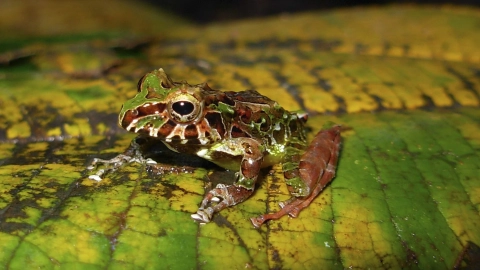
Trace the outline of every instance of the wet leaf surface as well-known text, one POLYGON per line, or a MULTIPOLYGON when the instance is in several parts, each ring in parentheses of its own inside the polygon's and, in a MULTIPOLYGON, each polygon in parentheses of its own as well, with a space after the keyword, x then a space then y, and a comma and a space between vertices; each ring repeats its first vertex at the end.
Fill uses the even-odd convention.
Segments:
MULTIPOLYGON (((480 155, 480 66, 478 29, 480 11, 460 8, 424 8, 391 6, 311 13, 209 26, 201 29, 179 21, 178 28, 170 20, 161 36, 152 34, 152 28, 133 28, 135 34, 89 36, 81 32, 62 33, 54 39, 38 38, 26 30, 23 38, 12 37, 3 42, 0 58, 0 246, 0 265, 11 268, 167 268, 180 269, 203 268, 319 268, 434 268, 473 267, 480 239, 480 155), (279 165, 263 171, 258 188, 252 198, 215 216, 211 224, 201 225, 192 221, 190 215, 195 212, 207 188, 218 183, 232 181, 233 173, 188 156, 166 155, 165 149, 154 149, 167 163, 191 167, 183 173, 161 173, 139 164, 125 166, 99 183, 89 180, 86 168, 94 157, 110 158, 124 151, 134 137, 116 126, 117 115, 122 103, 135 94, 137 81, 147 72, 162 66, 176 80, 188 80, 191 84, 208 81, 211 88, 229 90, 256 89, 291 110, 308 110, 310 137, 327 121, 342 124, 344 140, 336 178, 297 219, 285 218, 254 229, 248 218, 279 209, 278 203, 289 198, 279 165)), ((114 33, 106 25, 105 32, 114 33)))

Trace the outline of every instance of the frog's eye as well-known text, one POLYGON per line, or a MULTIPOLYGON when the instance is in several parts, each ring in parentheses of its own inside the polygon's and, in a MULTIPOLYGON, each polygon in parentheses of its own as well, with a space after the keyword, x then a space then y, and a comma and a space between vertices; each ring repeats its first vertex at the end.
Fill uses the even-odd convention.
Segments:
POLYGON ((173 111, 183 116, 184 115, 188 115, 192 113, 195 107, 193 104, 187 101, 178 101, 174 103, 173 102, 172 107, 173 111))
POLYGON ((183 123, 189 122, 193 120, 200 114, 201 108, 201 104, 197 99, 190 95, 185 94, 181 94, 173 98, 169 103, 168 109, 170 114, 173 119, 178 122, 183 123))

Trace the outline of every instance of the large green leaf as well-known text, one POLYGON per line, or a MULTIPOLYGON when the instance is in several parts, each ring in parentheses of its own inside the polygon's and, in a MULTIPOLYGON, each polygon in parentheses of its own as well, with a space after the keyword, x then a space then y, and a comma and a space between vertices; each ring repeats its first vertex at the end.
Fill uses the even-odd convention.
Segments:
POLYGON ((101 10, 110 23, 84 23, 66 30, 43 28, 39 33, 26 29, 13 34, 9 29, 15 24, 13 12, 1 16, 0 33, 6 33, 0 44, 0 216, 0 264, 8 268, 172 268, 176 269, 247 268, 449 268, 475 265, 480 243, 480 155, 480 54, 478 50, 480 11, 471 9, 397 6, 319 12, 206 26, 199 28, 165 15, 155 17, 153 10, 123 1, 112 10, 85 2, 74 9, 61 5, 63 16, 101 10), (285 217, 255 230, 248 218, 277 210, 279 202, 289 198, 279 165, 263 172, 257 191, 248 201, 217 214, 212 223, 201 225, 192 221, 189 215, 196 211, 209 182, 229 182, 234 174, 190 157, 164 154, 169 163, 194 166, 185 173, 159 174, 137 164, 125 167, 98 183, 88 179, 86 167, 94 157, 108 158, 122 152, 134 137, 115 126, 120 104, 135 94, 137 81, 144 73, 163 66, 173 79, 199 83, 207 80, 215 89, 238 90, 253 88, 278 101, 288 109, 303 109, 310 112, 310 137, 327 121, 342 124, 344 140, 336 178, 313 203, 295 219, 285 217), (134 25, 119 34, 117 25, 134 25))

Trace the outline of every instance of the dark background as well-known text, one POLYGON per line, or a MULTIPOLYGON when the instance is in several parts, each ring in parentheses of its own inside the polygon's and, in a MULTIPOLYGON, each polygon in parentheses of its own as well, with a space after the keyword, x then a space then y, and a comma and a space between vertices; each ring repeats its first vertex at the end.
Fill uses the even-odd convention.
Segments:
POLYGON ((460 0, 456 1, 436 0, 418 0, 414 1, 402 0, 397 1, 379 0, 359 0, 355 1, 351 0, 326 0, 322 1, 304 0, 144 0, 165 10, 169 10, 178 15, 189 19, 198 23, 207 23, 215 21, 225 21, 246 18, 258 17, 277 14, 313 10, 322 10, 336 8, 366 5, 379 5, 399 3, 406 4, 442 4, 461 5, 480 6, 480 0, 460 0))

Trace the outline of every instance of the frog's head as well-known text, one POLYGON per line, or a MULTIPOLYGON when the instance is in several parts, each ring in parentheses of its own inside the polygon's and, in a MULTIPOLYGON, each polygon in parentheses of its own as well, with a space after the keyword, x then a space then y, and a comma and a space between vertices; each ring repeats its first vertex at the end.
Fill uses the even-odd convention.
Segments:
POLYGON ((212 91, 206 83, 197 85, 190 85, 186 82, 173 82, 162 68, 149 73, 142 78, 138 84, 138 92, 135 97, 129 100, 123 104, 119 117, 119 125, 125 129, 132 132, 146 134, 152 137, 157 137, 168 142, 176 142, 184 144, 190 141, 194 141, 203 144, 219 139, 220 135, 216 130, 212 130, 211 125, 207 119, 206 113, 204 109, 205 105, 205 93, 212 91))

